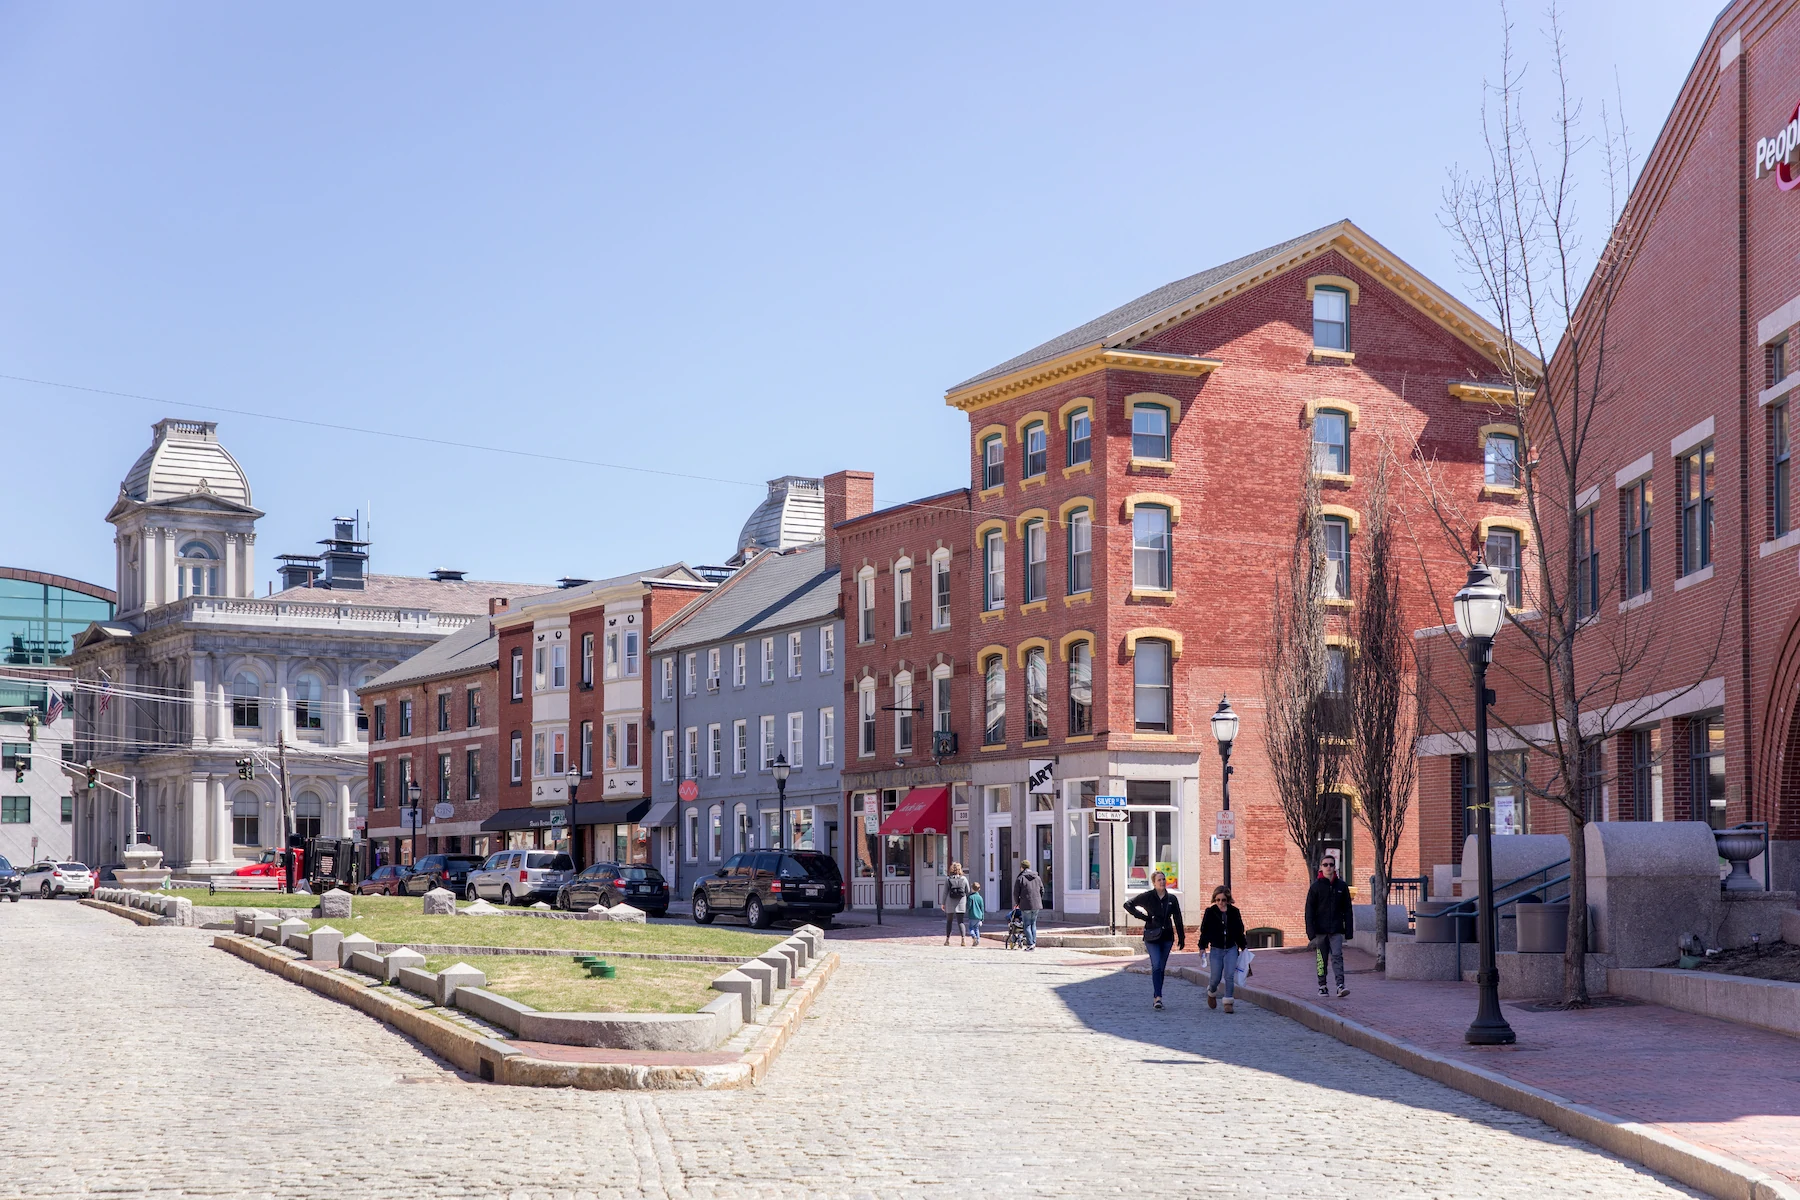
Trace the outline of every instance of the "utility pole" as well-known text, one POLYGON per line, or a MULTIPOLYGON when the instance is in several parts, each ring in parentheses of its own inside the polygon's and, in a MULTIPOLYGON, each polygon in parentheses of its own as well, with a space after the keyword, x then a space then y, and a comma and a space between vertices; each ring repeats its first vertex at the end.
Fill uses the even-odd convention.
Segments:
MULTIPOLYGON (((289 840, 293 831, 289 791, 289 780, 286 757, 285 730, 279 734, 278 741, 282 834, 281 853, 287 891, 291 893, 294 887, 294 864, 289 840)), ((277 717, 285 723, 285 713, 277 717)))

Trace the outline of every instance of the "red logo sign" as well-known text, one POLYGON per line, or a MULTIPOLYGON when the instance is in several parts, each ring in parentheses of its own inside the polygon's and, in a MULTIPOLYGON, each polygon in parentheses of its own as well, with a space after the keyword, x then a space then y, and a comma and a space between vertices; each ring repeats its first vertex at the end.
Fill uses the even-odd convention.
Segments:
POLYGON ((686 803, 697 799, 699 791, 697 781, 690 779, 682 782, 679 787, 678 792, 679 798, 686 803))

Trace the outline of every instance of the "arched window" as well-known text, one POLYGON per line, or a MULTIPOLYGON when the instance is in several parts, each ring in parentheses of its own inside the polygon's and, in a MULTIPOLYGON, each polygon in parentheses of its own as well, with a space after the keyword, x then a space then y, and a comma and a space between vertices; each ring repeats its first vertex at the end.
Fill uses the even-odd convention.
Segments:
POLYGON ((901 672, 894 677, 895 747, 897 753, 906 754, 912 751, 914 742, 913 683, 910 672, 901 672))
POLYGON ((1025 660, 1026 692, 1026 741, 1048 739, 1048 681, 1047 656, 1043 648, 1033 648, 1027 651, 1025 660))
POLYGON ((260 680, 251 672, 239 672, 234 679, 232 687, 232 722, 235 729, 260 729, 260 680))
POLYGON ((952 668, 948 665, 941 665, 934 668, 932 673, 933 687, 933 731, 940 733, 949 733, 952 729, 952 707, 951 688, 952 668))
POLYGON ((212 548, 204 542, 196 540, 182 546, 179 553, 178 572, 178 597, 220 595, 218 559, 212 548))
POLYGON ((863 567, 859 574, 858 580, 859 642, 872 642, 874 635, 875 584, 873 567, 863 567))
POLYGON ((1135 729, 1147 732, 1172 732, 1171 710, 1170 643, 1161 640, 1144 638, 1136 641, 1134 655, 1134 689, 1135 729))
POLYGON ((733 833, 733 853, 741 854, 751 849, 752 831, 751 820, 747 806, 741 803, 734 806, 733 833))
POLYGON ((1518 486, 1518 443, 1515 437, 1505 434, 1488 434, 1484 444, 1484 483, 1491 486, 1512 488, 1518 486))
POLYGON ((723 835, 721 806, 715 805, 708 809, 708 831, 709 859, 718 860, 723 857, 723 835))
POLYGON ((1024 591, 1023 602, 1028 603, 1045 600, 1047 596, 1047 533, 1046 522, 1042 520, 1033 520, 1026 523, 1023 537, 1024 565, 1024 591))
POLYGON ((295 711, 295 729, 318 730, 323 728, 323 684, 317 675, 307 672, 296 677, 293 687, 295 711))
POLYGON ((685 813, 686 845, 686 857, 689 862, 697 861, 699 857, 700 822, 698 810, 690 807, 685 813))
POLYGON ((253 793, 243 792, 234 797, 232 805, 232 834, 234 846, 257 847, 261 845, 259 822, 261 807, 260 801, 253 793))
POLYGON ((1021 442, 1022 462, 1022 478, 1034 478, 1045 475, 1047 471, 1047 433, 1044 424, 1040 422, 1033 422, 1024 429, 1021 442))
POLYGON ((1072 466, 1091 461, 1091 414, 1085 406, 1071 412, 1068 417, 1067 426, 1067 465, 1072 466))
POLYGON ((1006 707, 1005 680, 1005 660, 1003 655, 993 654, 983 664, 985 701, 984 744, 996 745, 1005 743, 1005 711, 1006 707))
POLYGON ((984 574, 984 610, 990 611, 1005 608, 1005 566, 1004 533, 999 530, 991 530, 983 538, 984 574))
POLYGON ((1068 655, 1069 670, 1068 677, 1068 731, 1071 736, 1092 734, 1092 655, 1090 642, 1083 640, 1070 644, 1068 655))
POLYGON ((1348 434, 1350 425, 1348 414, 1341 410, 1325 408, 1316 411, 1313 420, 1314 471, 1321 474, 1346 475, 1350 473, 1350 461, 1348 451, 1348 434))
POLYGON ((304 791, 295 798, 294 805, 295 832, 301 836, 312 838, 320 835, 322 827, 323 803, 320 797, 312 791, 304 791))
POLYGON ((1325 516, 1323 520, 1324 577, 1322 587, 1323 596, 1328 599, 1350 599, 1350 522, 1343 517, 1325 516))
POLYGON ((873 756, 876 750, 876 700, 875 685, 873 679, 865 679, 859 687, 859 754, 864 757, 873 756))
POLYGON ((1004 441, 1000 434, 994 434, 984 439, 982 445, 983 467, 983 491, 1003 486, 1005 477, 1004 466, 1004 441))

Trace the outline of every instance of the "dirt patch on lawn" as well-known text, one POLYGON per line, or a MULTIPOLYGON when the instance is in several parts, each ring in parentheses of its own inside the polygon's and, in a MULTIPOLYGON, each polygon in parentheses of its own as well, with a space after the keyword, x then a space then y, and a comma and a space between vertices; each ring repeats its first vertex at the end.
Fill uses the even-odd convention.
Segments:
POLYGON ((1774 942, 1762 946, 1759 951, 1755 947, 1722 951, 1695 968, 1700 971, 1787 982, 1800 983, 1800 947, 1781 942, 1774 942))

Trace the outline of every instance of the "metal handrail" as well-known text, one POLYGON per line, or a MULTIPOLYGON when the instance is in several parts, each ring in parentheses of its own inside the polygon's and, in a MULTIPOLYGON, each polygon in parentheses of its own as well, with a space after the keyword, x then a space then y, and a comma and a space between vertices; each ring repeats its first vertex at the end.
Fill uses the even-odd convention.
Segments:
MULTIPOLYGON (((1416 931, 1417 908, 1429 889, 1429 879, 1424 876, 1390 878, 1387 882, 1387 891, 1382 898, 1383 906, 1390 904, 1393 893, 1397 890, 1402 894, 1407 913, 1407 933, 1416 931)), ((1371 896, 1374 891, 1374 877, 1370 876, 1371 896)))
MULTIPOLYGON (((1550 888, 1569 881, 1570 874, 1566 873, 1553 880, 1548 878, 1548 873, 1561 867, 1568 867, 1571 861, 1566 858, 1542 868, 1495 886, 1493 890, 1496 897, 1500 896, 1505 890, 1544 875, 1544 882, 1521 889, 1519 893, 1508 899, 1496 901, 1496 911, 1509 905, 1515 904, 1525 896, 1541 889, 1547 893, 1550 888)), ((1438 915, 1475 915, 1478 897, 1468 897, 1440 910, 1438 915)))

